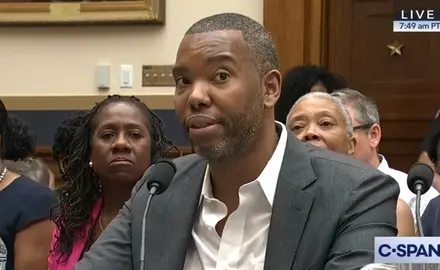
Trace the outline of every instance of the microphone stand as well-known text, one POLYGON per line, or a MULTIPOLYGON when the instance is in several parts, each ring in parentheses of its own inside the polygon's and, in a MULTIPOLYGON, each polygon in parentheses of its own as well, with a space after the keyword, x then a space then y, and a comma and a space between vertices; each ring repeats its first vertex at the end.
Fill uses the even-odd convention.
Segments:
POLYGON ((144 270, 145 268, 145 250, 146 240, 145 242, 146 234, 146 225, 147 217, 152 199, 157 192, 159 187, 156 183, 152 183, 152 184, 147 201, 143 215, 142 224, 142 234, 140 250, 139 269, 140 270, 144 270))
POLYGON ((418 183, 417 185, 416 183, 416 192, 417 190, 416 197, 416 210, 415 208, 416 216, 416 226, 420 236, 423 237, 424 235, 421 219, 421 212, 420 214, 421 202, 422 191, 423 187, 422 184, 418 183))

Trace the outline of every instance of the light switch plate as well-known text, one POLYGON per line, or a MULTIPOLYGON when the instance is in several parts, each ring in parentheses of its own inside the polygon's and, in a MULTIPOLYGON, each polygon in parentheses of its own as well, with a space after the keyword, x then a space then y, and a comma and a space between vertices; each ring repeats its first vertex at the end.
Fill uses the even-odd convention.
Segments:
POLYGON ((120 70, 120 88, 132 88, 133 86, 133 66, 131 65, 121 65, 120 70))
POLYGON ((142 86, 144 87, 155 86, 175 86, 175 82, 173 77, 172 74, 173 65, 144 65, 142 68, 142 86))

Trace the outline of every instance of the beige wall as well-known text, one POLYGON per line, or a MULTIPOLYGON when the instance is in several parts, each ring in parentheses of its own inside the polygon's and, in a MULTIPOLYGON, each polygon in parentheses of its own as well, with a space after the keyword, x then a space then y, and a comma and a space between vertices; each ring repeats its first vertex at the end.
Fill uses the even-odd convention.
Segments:
POLYGON ((106 95, 113 93, 136 95, 142 95, 149 94, 156 95, 172 94, 173 89, 169 87, 163 88, 141 88, 141 65, 164 65, 173 64, 178 45, 186 29, 197 20, 216 13, 227 12, 235 12, 247 15, 262 23, 263 19, 263 0, 167 0, 166 14, 167 18, 165 26, 140 26, 60 27, 0 28, 0 97, 25 96, 95 96, 99 94, 106 95), (95 66, 101 63, 110 64, 112 69, 111 88, 108 92, 99 92, 94 85, 95 66), (130 89, 119 89, 119 68, 120 64, 132 64, 134 68, 134 87, 130 89))

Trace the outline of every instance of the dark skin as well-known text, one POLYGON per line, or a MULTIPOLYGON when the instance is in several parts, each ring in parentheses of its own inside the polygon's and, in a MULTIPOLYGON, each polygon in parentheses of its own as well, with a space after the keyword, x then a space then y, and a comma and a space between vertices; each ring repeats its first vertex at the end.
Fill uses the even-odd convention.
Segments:
POLYGON ((217 121, 218 125, 210 134, 202 139, 194 133, 189 132, 190 139, 195 147, 214 148, 230 139, 231 128, 224 123, 233 123, 236 116, 246 114, 246 110, 255 96, 260 97, 262 118, 252 120, 261 122, 262 127, 255 136, 255 140, 249 148, 237 155, 233 155, 222 158, 208 158, 210 169, 213 195, 227 205, 228 211, 228 216, 216 225, 217 233, 221 236, 227 217, 237 209, 239 202, 238 191, 241 186, 255 180, 263 170, 275 150, 278 139, 274 121, 274 106, 280 95, 281 76, 279 70, 271 70, 265 74, 260 75, 240 31, 215 31, 199 34, 189 35, 184 38, 179 48, 173 73, 176 83, 176 88, 174 100, 176 114, 181 123, 188 128, 188 119, 194 115, 201 114, 217 121))
MULTIPOLYGON (((124 203, 130 198, 132 189, 136 183, 142 176, 146 169, 150 166, 151 160, 151 142, 147 119, 136 106, 122 102, 118 102, 105 107, 96 117, 92 129, 93 134, 92 139, 92 147, 91 160, 93 163, 93 167, 101 182, 103 189, 103 201, 104 203, 100 218, 102 225, 104 229, 115 217, 124 203)), ((97 221, 94 232, 96 239, 102 232, 99 223, 97 221)))
MULTIPOLYGON (((49 219, 36 222, 27 227, 16 234, 14 246, 14 270, 25 270, 29 269, 42 270, 47 270, 48 264, 47 259, 49 255, 53 230, 55 226, 49 219)), ((19 175, 8 171, 4 179, 0 183, 0 192, 8 186, 19 177, 19 175)), ((0 171, 3 172, 4 166, 0 160, 0 171)))
POLYGON ((287 126, 296 136, 300 140, 304 142, 313 144, 316 146, 328 149, 332 151, 344 154, 353 155, 356 143, 354 138, 347 135, 347 122, 335 103, 321 97, 310 97, 299 102, 291 113, 287 122, 287 126))

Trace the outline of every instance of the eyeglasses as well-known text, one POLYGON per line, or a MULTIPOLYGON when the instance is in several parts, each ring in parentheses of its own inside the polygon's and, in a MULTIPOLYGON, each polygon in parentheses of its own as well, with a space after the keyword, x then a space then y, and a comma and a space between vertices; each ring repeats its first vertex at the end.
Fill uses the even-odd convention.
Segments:
POLYGON ((375 123, 371 123, 362 125, 355 126, 353 127, 353 131, 362 130, 367 130, 371 128, 374 124, 375 123))

